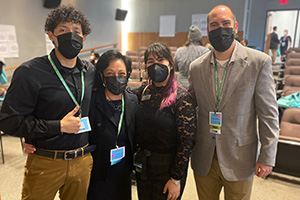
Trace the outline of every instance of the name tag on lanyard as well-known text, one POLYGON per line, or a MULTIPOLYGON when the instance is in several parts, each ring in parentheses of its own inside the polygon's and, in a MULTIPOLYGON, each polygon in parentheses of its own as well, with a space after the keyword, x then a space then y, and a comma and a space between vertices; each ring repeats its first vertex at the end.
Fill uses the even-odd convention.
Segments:
POLYGON ((220 112, 210 112, 209 115, 209 121, 210 129, 210 133, 217 134, 221 134, 222 118, 222 113, 220 112))
POLYGON ((116 148, 111 150, 110 155, 111 166, 116 164, 120 162, 125 156, 125 148, 124 146, 122 147, 119 148, 119 147, 116 148))
POLYGON ((80 121, 81 125, 78 133, 77 134, 83 133, 84 132, 91 131, 91 127, 90 124, 89 119, 88 117, 84 117, 80 119, 80 121))

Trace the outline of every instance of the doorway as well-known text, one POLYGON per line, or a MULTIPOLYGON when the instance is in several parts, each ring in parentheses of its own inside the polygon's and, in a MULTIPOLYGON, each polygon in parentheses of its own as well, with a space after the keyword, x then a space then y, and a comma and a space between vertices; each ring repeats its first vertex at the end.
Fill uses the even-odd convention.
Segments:
POLYGON ((300 10, 271 10, 267 12, 267 16, 265 34, 265 38, 264 43, 265 41, 264 49, 265 53, 269 54, 270 56, 269 49, 269 34, 273 32, 273 27, 277 25, 277 33, 279 40, 284 34, 284 30, 288 30, 288 34, 291 38, 292 39, 292 43, 291 47, 300 47, 300 18, 299 13, 300 15, 300 10))

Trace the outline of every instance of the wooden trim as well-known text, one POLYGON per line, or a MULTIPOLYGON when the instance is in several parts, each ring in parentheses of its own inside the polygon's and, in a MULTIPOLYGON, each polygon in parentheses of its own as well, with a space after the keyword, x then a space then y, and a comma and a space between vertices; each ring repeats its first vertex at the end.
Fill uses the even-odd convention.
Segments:
POLYGON ((96 47, 82 50, 81 49, 80 53, 91 51, 97 49, 99 49, 108 47, 113 46, 114 48, 117 47, 118 43, 111 43, 113 44, 109 44, 96 47))
MULTIPOLYGON (((139 47, 147 47, 151 44, 155 42, 161 42, 166 44, 170 47, 179 47, 184 46, 187 41, 188 37, 188 32, 177 32, 175 33, 175 37, 159 37, 159 33, 157 32, 130 32, 132 33, 128 33, 128 50, 134 51, 138 51, 139 47)), ((205 46, 209 41, 207 36, 203 36, 201 41, 203 46, 205 46)), ((238 35, 241 41, 243 40, 243 31, 238 31, 238 35)))
POLYGON ((19 65, 15 66, 3 68, 6 70, 4 71, 10 70, 17 69, 15 68, 19 67, 19 65))

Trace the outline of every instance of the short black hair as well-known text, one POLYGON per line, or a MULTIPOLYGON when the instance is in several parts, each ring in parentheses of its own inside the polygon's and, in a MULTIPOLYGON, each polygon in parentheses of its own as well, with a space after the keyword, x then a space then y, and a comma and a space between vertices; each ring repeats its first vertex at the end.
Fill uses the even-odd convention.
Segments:
POLYGON ((81 25, 83 35, 87 35, 91 32, 90 23, 86 16, 80 11, 74 7, 69 5, 70 6, 61 6, 51 11, 46 20, 45 25, 45 32, 51 31, 53 33, 58 24, 62 22, 70 22, 81 25))
POLYGON ((273 31, 276 31, 277 30, 277 26, 274 26, 273 29, 273 31))
POLYGON ((132 66, 131 68, 132 63, 131 58, 128 57, 123 55, 119 52, 115 50, 109 50, 107 51, 101 55, 96 65, 96 69, 98 74, 100 73, 103 74, 104 70, 109 66, 110 62, 115 60, 118 59, 122 59, 125 64, 127 73, 127 77, 129 78, 132 71, 132 66))

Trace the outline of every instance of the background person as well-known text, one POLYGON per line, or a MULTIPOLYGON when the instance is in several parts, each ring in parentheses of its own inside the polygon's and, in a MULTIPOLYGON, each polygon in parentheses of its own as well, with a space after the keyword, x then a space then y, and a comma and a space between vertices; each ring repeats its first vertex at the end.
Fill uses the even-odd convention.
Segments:
POLYGON ((91 54, 89 58, 89 62, 90 62, 94 65, 96 65, 100 57, 99 53, 98 53, 93 50, 92 49, 91 54))
POLYGON ((259 177, 265 177, 270 174, 275 163, 279 129, 278 120, 278 109, 274 87, 274 82, 272 77, 271 60, 269 56, 260 52, 243 46, 233 38, 239 29, 234 13, 228 6, 218 5, 209 12, 207 19, 207 30, 210 43, 214 46, 214 50, 197 59, 192 63, 189 78, 189 90, 195 97, 199 111, 197 128, 196 143, 192 153, 191 164, 194 173, 199 199, 218 200, 221 189, 224 187, 225 199, 250 200, 254 173, 259 177), (258 133, 259 135, 260 147, 258 143, 258 133))
POLYGON ((133 166, 134 137, 135 133, 135 112, 137 108, 138 101, 136 95, 131 93, 126 90, 127 82, 131 72, 131 62, 130 58, 124 56, 116 50, 109 50, 101 56, 96 66, 97 74, 96 86, 92 95, 90 111, 89 115, 91 123, 92 131, 90 134, 90 143, 94 144, 98 147, 92 154, 94 160, 88 195, 88 200, 131 200, 131 177, 133 166), (111 162, 111 152, 118 147, 119 149, 124 147, 125 157, 116 162, 111 162))
POLYGON ((179 73, 177 78, 177 82, 182 86, 185 88, 188 88, 188 76, 190 63, 210 50, 202 46, 201 41, 202 35, 200 29, 196 26, 192 25, 189 29, 188 40, 185 45, 186 46, 178 48, 176 52, 174 57, 175 63, 175 71, 178 71, 179 73))
POLYGON ((292 43, 292 39, 291 38, 288 34, 288 30, 286 29, 284 30, 284 34, 280 39, 280 49, 281 57, 285 56, 287 55, 287 51, 290 47, 291 48, 292 43))
POLYGON ((87 36, 91 31, 89 22, 83 13, 71 6, 63 6, 53 10, 48 16, 45 23, 45 30, 55 47, 49 55, 32 59, 22 64, 16 69, 2 107, 0 115, 0 129, 7 134, 20 137, 25 137, 27 143, 34 145, 36 150, 34 154, 29 154, 26 163, 22 194, 22 199, 38 199, 49 200, 53 199, 58 191, 61 200, 86 199, 92 165, 92 157, 90 153, 95 147, 88 145, 88 132, 77 134, 81 126, 80 117, 86 117, 89 111, 90 99, 95 76, 94 67, 91 63, 79 59, 77 55, 80 51, 87 36))
POLYGON ((272 64, 274 64, 278 53, 278 49, 280 41, 279 42, 278 36, 276 32, 277 32, 277 26, 274 26, 273 28, 273 32, 271 34, 270 44, 270 48, 268 49, 271 49, 272 55, 272 64))
POLYGON ((191 96, 186 93, 184 89, 177 84, 174 73, 174 62, 170 51, 168 47, 161 43, 154 43, 147 48, 144 55, 144 59, 148 72, 149 82, 141 86, 136 92, 140 102, 136 116, 137 123, 136 132, 137 153, 135 155, 135 162, 138 193, 139 200, 150 200, 154 199, 167 200, 181 199, 185 184, 189 159, 190 154, 195 142, 196 123, 195 108, 191 96))
POLYGON ((248 47, 248 41, 249 40, 245 39, 240 42, 243 46, 248 47))

